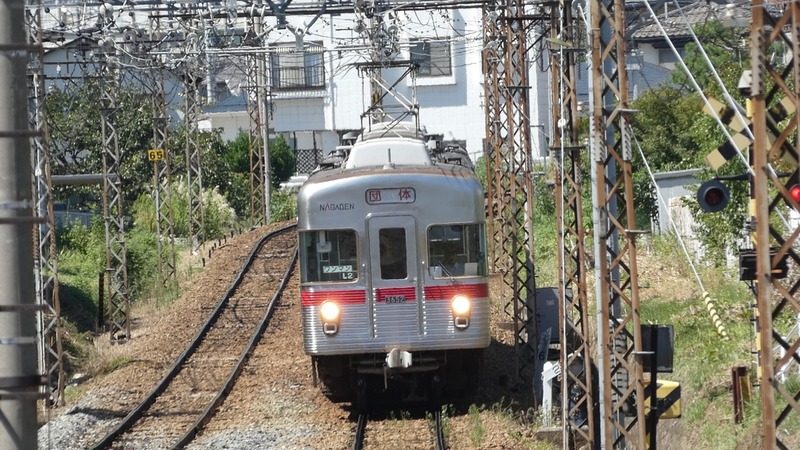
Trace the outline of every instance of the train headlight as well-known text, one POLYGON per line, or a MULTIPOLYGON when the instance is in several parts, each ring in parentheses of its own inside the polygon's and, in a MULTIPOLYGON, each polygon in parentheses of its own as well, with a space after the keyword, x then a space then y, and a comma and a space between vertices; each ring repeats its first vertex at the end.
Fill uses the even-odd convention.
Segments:
POLYGON ((330 301, 326 301, 321 304, 320 309, 320 313, 321 319, 325 322, 331 322, 338 321, 340 312, 339 306, 334 302, 330 301))
POLYGON ((471 307, 471 303, 468 297, 458 294, 453 297, 451 305, 454 316, 468 316, 470 312, 471 307))
POLYGON ((329 301, 324 301, 320 307, 320 317, 323 323, 323 332, 328 335, 332 335, 338 332, 340 313, 340 308, 335 302, 329 301))
POLYGON ((466 329, 469 325, 471 306, 470 299, 466 296, 458 294, 453 297, 451 304, 451 308, 453 313, 455 327, 459 329, 466 329))

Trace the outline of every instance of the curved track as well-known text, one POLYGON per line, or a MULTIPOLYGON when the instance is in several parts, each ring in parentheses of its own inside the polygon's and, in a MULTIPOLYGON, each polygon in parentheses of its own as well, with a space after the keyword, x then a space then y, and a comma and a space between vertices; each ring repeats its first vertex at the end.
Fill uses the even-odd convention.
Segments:
POLYGON ((91 449, 183 448, 195 436, 230 390, 252 350, 258 342, 290 277, 297 258, 295 229, 297 225, 292 224, 265 235, 255 246, 231 286, 185 351, 180 355, 164 377, 136 408, 127 415, 119 425, 91 449), (266 295, 244 296, 237 292, 262 292, 266 295), (257 284, 257 289, 243 289, 250 284, 257 284))

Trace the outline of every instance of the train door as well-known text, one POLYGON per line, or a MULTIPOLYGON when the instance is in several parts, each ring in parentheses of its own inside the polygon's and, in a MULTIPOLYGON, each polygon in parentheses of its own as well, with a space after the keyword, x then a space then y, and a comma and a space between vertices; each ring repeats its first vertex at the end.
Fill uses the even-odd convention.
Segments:
POLYGON ((420 315, 421 309, 418 269, 418 261, 415 219, 410 216, 384 216, 368 218, 368 231, 370 262, 370 281, 371 285, 370 302, 373 313, 373 337, 394 345, 401 345, 421 332, 421 324, 420 315))

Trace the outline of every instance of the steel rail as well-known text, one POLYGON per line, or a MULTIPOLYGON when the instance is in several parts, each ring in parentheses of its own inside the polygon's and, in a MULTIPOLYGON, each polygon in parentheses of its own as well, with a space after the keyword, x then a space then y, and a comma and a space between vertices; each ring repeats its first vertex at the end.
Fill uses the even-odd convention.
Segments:
POLYGON ((294 255, 281 281, 280 285, 271 299, 267 310, 265 314, 254 333, 223 386, 218 392, 214 399, 201 414, 198 419, 177 442, 173 445, 172 449, 181 449, 191 442, 202 427, 206 425, 213 415, 213 413, 231 391, 236 380, 241 373, 253 350, 260 341, 267 326, 274 312, 278 301, 281 297, 290 279, 298 258, 298 251, 295 250, 294 255))
MULTIPOLYGON (((94 450, 108 449, 115 440, 132 427, 150 406, 154 403, 158 396, 166 390, 170 383, 177 375, 185 363, 192 355, 217 321, 228 302, 242 282, 247 272, 266 242, 272 238, 295 227, 297 224, 291 224, 275 230, 262 237, 254 247, 228 290, 219 301, 211 315, 201 328, 187 347, 164 376, 139 405, 126 416, 120 424, 116 427, 104 438, 90 448, 94 450)), ((296 252, 285 274, 290 274, 297 257, 296 252)), ((230 376, 228 380, 220 391, 229 389, 228 384, 233 385, 230 376)), ((278 290, 279 292, 286 286, 286 275, 278 290)), ((257 342, 257 339, 251 339, 251 343, 257 342)), ((203 412, 204 416, 208 414, 208 410, 203 412)), ((266 316, 271 316, 271 312, 267 312, 266 316)), ((250 353, 247 348, 244 353, 250 353)), ((216 398, 212 403, 218 402, 216 398)))
POLYGON ((353 444, 351 448, 353 450, 363 450, 363 443, 366 429, 366 425, 368 420, 368 415, 366 411, 362 411, 359 415, 353 444))
MULTIPOLYGON (((433 411, 434 428, 435 438, 435 446, 436 450, 447 450, 447 445, 444 430, 442 416, 442 409, 439 407, 433 411)), ((366 427, 368 420, 368 414, 365 410, 359 413, 354 439, 350 450, 363 450, 364 439, 366 432, 366 427)))
POLYGON ((446 438, 445 438, 443 425, 442 414, 442 408, 440 407, 434 411, 434 424, 436 436, 436 450, 447 450, 446 438))

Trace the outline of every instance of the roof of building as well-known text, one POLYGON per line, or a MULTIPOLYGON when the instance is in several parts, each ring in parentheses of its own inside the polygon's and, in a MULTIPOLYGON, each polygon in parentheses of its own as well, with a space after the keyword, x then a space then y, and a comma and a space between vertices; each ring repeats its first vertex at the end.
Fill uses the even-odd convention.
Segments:
MULTIPOLYGON (((711 2, 701 1, 676 9, 669 10, 665 13, 660 13, 658 18, 666 33, 671 39, 690 38, 689 27, 715 20, 731 26, 748 26, 751 17, 749 1, 736 0, 736 3, 726 3, 722 4, 711 2)), ((644 42, 661 41, 665 40, 664 35, 659 27, 652 18, 648 18, 648 24, 635 31, 632 36, 634 41, 644 42)))
POLYGON ((233 95, 225 98, 211 105, 205 106, 203 109, 204 112, 212 114, 219 113, 239 112, 247 109, 247 97, 245 93, 241 92, 238 95, 233 95))

